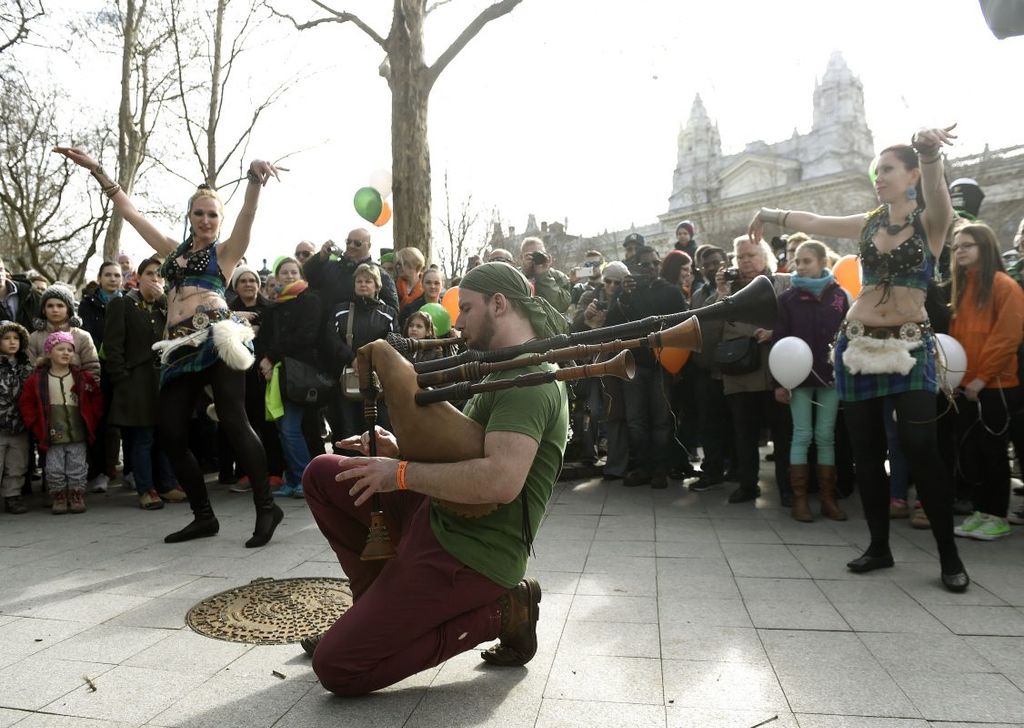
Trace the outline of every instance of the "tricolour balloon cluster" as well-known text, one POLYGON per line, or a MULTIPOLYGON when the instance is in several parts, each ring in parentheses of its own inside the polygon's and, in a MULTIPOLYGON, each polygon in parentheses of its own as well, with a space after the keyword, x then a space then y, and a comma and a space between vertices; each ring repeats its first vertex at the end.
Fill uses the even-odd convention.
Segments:
POLYGON ((377 169, 370 177, 369 186, 360 188, 355 194, 353 201, 355 210, 362 218, 378 227, 385 225, 391 219, 392 211, 387 199, 391 195, 393 179, 391 172, 385 169, 377 169))

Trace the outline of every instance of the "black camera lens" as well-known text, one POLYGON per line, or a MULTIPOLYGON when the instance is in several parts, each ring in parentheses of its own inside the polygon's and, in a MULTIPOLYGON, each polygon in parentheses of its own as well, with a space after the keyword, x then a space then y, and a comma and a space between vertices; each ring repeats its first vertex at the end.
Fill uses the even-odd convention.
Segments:
POLYGON ((723 271, 723 278, 725 281, 732 282, 738 280, 739 276, 739 270, 735 268, 730 268, 723 271))

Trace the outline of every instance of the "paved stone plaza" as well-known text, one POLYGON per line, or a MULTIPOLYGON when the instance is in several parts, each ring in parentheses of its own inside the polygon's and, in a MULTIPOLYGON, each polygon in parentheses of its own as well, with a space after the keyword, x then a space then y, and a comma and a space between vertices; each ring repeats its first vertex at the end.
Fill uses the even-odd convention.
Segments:
POLYGON ((0 514, 0 728, 163 726, 262 728, 464 726, 747 728, 764 723, 770 728, 918 728, 926 726, 1024 725, 1024 533, 996 543, 960 542, 974 584, 963 596, 942 591, 930 535, 894 522, 895 569, 855 577, 842 567, 866 543, 864 522, 796 524, 767 496, 754 504, 727 506, 723 488, 697 496, 675 486, 661 492, 593 480, 562 484, 539 536, 530 570, 543 584, 540 652, 525 670, 485 668, 475 650, 368 698, 337 699, 320 688, 299 646, 253 647, 198 637, 182 621, 187 610, 201 598, 260 577, 339 576, 339 569, 302 501, 285 501, 286 519, 269 547, 252 551, 241 547, 253 524, 249 498, 215 486, 214 503, 223 527, 218 537, 171 547, 161 537, 187 521, 187 505, 143 513, 133 495, 119 488, 89 498, 87 515, 54 517, 38 507, 25 517, 0 514))

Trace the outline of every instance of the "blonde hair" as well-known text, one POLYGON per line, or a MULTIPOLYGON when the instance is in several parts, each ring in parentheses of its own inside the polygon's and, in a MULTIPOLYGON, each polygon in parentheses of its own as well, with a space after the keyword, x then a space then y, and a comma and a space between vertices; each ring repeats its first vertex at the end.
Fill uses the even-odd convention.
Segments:
POLYGON ((205 198, 213 199, 217 204, 219 213, 223 221, 225 208, 224 204, 217 191, 208 185, 203 184, 199 186, 194 194, 190 197, 188 205, 188 213, 191 214, 194 204, 198 199, 205 198))
POLYGON ((395 252, 395 261, 399 263, 404 267, 411 266, 417 271, 422 271, 425 267, 425 259, 421 251, 414 247, 405 247, 395 252))
POLYGON ((353 274, 353 281, 362 275, 372 278, 379 294, 382 287, 382 280, 379 271, 376 266, 373 266, 365 263, 359 265, 355 270, 353 274))

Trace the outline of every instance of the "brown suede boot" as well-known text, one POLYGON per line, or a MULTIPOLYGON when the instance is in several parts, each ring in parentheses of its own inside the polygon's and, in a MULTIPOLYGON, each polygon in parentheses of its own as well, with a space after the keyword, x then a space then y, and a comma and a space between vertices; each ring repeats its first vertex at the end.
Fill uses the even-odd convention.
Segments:
POLYGON ((538 644, 537 640, 536 627, 539 616, 539 604, 541 600, 541 588, 536 579, 525 578, 514 588, 500 598, 501 618, 500 643, 480 653, 483 660, 490 664, 500 666, 524 666, 535 656, 538 644))
POLYGON ((793 502, 791 513, 793 519, 802 522, 813 522, 813 517, 808 502, 808 488, 809 468, 808 464, 791 464, 789 471, 790 484, 793 494, 793 502))
POLYGON ((847 521, 847 516, 839 506, 837 500, 837 472, 834 465, 824 465, 818 464, 816 470, 819 489, 819 496, 821 503, 821 515, 829 519, 839 521, 847 521))

